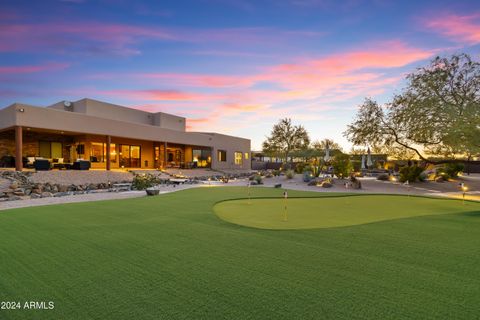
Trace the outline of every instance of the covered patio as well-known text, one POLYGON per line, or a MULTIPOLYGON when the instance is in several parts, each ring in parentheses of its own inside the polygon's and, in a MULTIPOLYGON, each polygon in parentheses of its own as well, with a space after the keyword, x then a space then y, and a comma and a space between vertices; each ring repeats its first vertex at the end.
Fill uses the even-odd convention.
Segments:
POLYGON ((78 170, 95 169, 109 170, 114 169, 156 169, 177 168, 181 169, 204 168, 210 168, 212 161, 212 148, 207 146, 196 146, 174 143, 170 143, 166 141, 154 141, 126 138, 107 135, 105 136, 78 132, 53 130, 20 126, 17 126, 0 131, 0 167, 13 167, 18 171, 25 169, 47 170, 54 169, 74 169, 78 170))

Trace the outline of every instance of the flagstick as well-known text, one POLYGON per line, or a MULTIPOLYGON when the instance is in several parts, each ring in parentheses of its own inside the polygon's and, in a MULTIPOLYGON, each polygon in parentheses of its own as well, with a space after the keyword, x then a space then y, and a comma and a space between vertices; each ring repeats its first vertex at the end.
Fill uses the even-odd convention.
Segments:
POLYGON ((286 222, 288 220, 287 211, 287 202, 288 194, 286 190, 284 193, 284 221, 286 222))
POLYGON ((251 194, 250 183, 249 181, 247 186, 248 192, 248 203, 250 206, 251 202, 251 194))

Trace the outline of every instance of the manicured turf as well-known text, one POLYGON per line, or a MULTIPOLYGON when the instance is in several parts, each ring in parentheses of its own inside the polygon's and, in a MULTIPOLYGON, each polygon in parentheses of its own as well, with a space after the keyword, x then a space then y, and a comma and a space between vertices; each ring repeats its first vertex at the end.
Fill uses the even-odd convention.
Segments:
POLYGON ((322 198, 307 198, 277 199, 232 200, 220 202, 214 206, 214 212, 225 221, 246 226, 265 229, 306 229, 350 226, 380 221, 428 215, 468 212, 474 210, 480 210, 480 203, 452 201, 420 197, 377 195, 366 195, 364 196, 345 196, 322 198))
MULTIPOLYGON (((213 205, 220 200, 246 197, 246 188, 218 188, 195 189, 149 198, 73 204, 21 209, 0 212, 0 301, 54 300, 56 309, 47 311, 0 311, 0 319, 281 319, 356 319, 455 319, 477 318, 480 313, 480 211, 413 217, 338 228, 279 231, 243 227, 223 221, 212 212, 213 205)), ((252 187, 254 197, 281 196, 281 190, 252 187)), ((329 195, 296 192, 292 191, 289 196, 320 197, 329 195)), ((392 210, 392 206, 384 206, 385 211, 392 210)))

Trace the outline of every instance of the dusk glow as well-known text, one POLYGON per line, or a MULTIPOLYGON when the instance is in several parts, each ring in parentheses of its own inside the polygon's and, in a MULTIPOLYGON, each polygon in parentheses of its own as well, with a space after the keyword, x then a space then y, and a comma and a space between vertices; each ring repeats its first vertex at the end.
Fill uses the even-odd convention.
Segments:
POLYGON ((252 139, 252 149, 258 149, 274 123, 281 117, 291 117, 294 123, 303 124, 313 139, 333 138, 348 150, 351 146, 341 134, 355 114, 356 106, 368 95, 383 103, 401 88, 404 76, 436 55, 467 52, 477 59, 480 47, 480 4, 476 1, 345 1, 342 5, 333 0, 275 1, 205 0, 197 1, 58 0, 54 1, 39 1, 5 0, 0 5, 0 108, 18 102, 41 106, 64 100, 74 101, 86 97, 154 112, 161 111, 188 117, 187 128, 191 131, 214 131, 252 139))

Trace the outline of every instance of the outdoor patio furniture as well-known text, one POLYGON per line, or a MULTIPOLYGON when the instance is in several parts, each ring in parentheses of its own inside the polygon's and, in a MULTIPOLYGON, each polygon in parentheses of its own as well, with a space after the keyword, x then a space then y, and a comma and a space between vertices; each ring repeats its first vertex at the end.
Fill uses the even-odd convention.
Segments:
POLYGON ((8 168, 10 167, 14 167, 15 165, 15 157, 7 155, 5 156, 3 156, 0 160, 0 167, 8 168))
POLYGON ((51 169, 51 165, 49 160, 45 159, 36 159, 34 162, 34 169, 37 171, 47 171, 51 169))
POLYGON ((27 168, 34 168, 34 163, 36 159, 35 157, 27 157, 27 162, 25 166, 27 168))
POLYGON ((74 170, 89 170, 91 165, 89 161, 81 160, 73 163, 72 168, 74 170))
POLYGON ((53 159, 53 168, 56 169, 66 169, 64 161, 64 158, 59 158, 57 159, 53 159))

